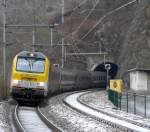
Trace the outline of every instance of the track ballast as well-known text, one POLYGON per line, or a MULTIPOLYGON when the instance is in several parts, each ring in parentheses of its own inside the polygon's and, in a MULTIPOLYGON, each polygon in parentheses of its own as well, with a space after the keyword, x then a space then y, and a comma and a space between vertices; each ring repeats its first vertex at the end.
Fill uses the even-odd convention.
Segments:
POLYGON ((52 129, 51 129, 45 124, 46 123, 42 121, 38 114, 39 112, 37 114, 37 110, 36 108, 28 107, 21 107, 17 105, 15 109, 15 118, 18 130, 20 131, 27 132, 52 132, 52 129))

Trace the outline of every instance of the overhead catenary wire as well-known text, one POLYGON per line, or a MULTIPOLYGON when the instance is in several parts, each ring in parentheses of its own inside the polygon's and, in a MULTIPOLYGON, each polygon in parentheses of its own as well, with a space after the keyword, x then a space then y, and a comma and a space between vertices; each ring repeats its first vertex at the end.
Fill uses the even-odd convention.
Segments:
POLYGON ((105 18, 110 15, 114 13, 115 12, 119 11, 119 10, 132 4, 136 2, 137 2, 137 0, 133 0, 129 2, 119 7, 118 7, 115 9, 107 13, 99 19, 97 23, 84 35, 78 40, 80 41, 84 39, 97 27, 104 19, 105 18))
MULTIPOLYGON (((72 14, 68 17, 71 17, 73 13, 74 12, 84 4, 88 1, 86 0, 85 0, 80 3, 70 11, 68 11, 72 14)), ((74 45, 78 51, 79 52, 80 52, 79 48, 75 45, 74 45)), ((67 35, 65 38, 67 38, 69 36, 67 35)), ((65 14, 64 13, 64 15, 65 15, 65 14)), ((72 34, 72 33, 71 32, 71 34, 72 34)))
MULTIPOLYGON (((74 55, 79 58, 78 55, 81 53, 79 47, 78 49, 78 45, 77 47, 76 44, 78 41, 78 40, 74 38, 70 35, 67 35, 67 37, 71 38, 73 42, 72 47, 74 51, 75 54, 74 55)), ((84 57, 86 57, 86 55, 84 54, 81 55, 84 57)), ((86 44, 90 42, 84 42, 82 42, 86 44)), ((62 32, 61 31, 61 33, 62 33, 62 32)), ((90 44, 91 44, 92 43, 90 43, 90 44)), ((96 53, 95 54, 96 56, 96 53)), ((99 53, 98 52, 98 54, 99 54, 99 53)), ((89 53, 89 55, 90 55, 90 54, 89 53)))
MULTIPOLYGON (((78 55, 78 51, 75 50, 77 50, 75 46, 73 45, 72 44, 72 48, 74 52, 74 56, 77 56, 75 57, 79 59, 80 57, 78 55)), ((77 60, 73 60, 73 59, 71 60, 81 63, 82 61, 85 65, 86 63, 86 61, 81 60, 83 61, 77 60)), ((66 54, 67 56, 67 53, 66 54)), ((83 56, 84 56, 84 55, 83 54, 83 56)))
MULTIPOLYGON (((97 23, 84 35, 78 40, 77 39, 73 39, 78 42, 82 42, 80 41, 83 40, 87 35, 88 37, 89 33, 91 33, 102 21, 102 19, 103 21, 105 17, 106 18, 108 16, 121 9, 132 4, 136 2, 138 0, 135 0, 131 1, 119 7, 118 7, 111 11, 107 13, 99 19, 97 23)), ((68 34, 66 37, 70 37, 68 34)), ((92 9, 91 8, 91 10, 92 10, 92 9)), ((73 37, 72 36, 72 38, 73 38, 73 37)))
POLYGON ((70 11, 68 12, 71 12, 71 16, 69 17, 71 17, 73 12, 78 9, 84 4, 88 1, 86 0, 84 0, 81 2, 70 11))
MULTIPOLYGON (((74 39, 76 42, 73 43, 76 45, 74 47, 77 45, 77 42, 80 42, 80 40, 82 40, 82 38, 78 40, 76 40, 74 39)), ((87 0, 85 0, 80 3, 80 5, 84 4, 87 0)), ((110 15, 111 13, 110 14, 108 13, 108 14, 107 13, 105 17, 103 16, 105 18, 107 15, 110 15)), ((79 51, 79 48, 78 47, 76 47, 76 50, 78 50, 79 51)), ((80 24, 81 25, 79 28, 82 26, 82 23, 84 23, 83 20, 82 23, 80 24)), ((73 10, 78 8, 78 7, 74 8, 73 10)), ((136 0, 134 0, 135 2, 136 0)), ((85 22, 86 20, 84 20, 85 22)), ((35 25, 33 25, 34 27, 35 25)), ((41 26, 39 25, 39 26, 41 26)), ((92 9, 91 9, 92 10, 92 9)), ((117 9, 118 10, 118 9, 117 9)), ((113 13, 113 12, 112 12, 113 13)), ((9 26, 9 25, 8 25, 9 26)), ((86 34, 85 34, 86 35, 86 34)), ((87 35, 88 36, 88 35, 87 35)), ((84 39, 84 38, 83 38, 84 39)))
MULTIPOLYGON (((35 34, 37 26, 39 28, 48 28, 49 26, 50 25, 42 24, 36 24, 35 15, 35 0, 34 1, 33 5, 34 3, 33 7, 34 6, 33 12, 33 16, 34 20, 33 18, 33 24, 29 25, 10 25, 6 24, 6 28, 18 28, 16 29, 21 28, 32 28, 33 29, 32 33, 33 35, 32 42, 34 46, 35 44, 35 36, 36 32, 35 34)), ((85 1, 80 2, 77 6, 72 9, 72 13, 76 10, 81 6, 86 3, 87 0, 83 0, 85 1)))
POLYGON ((84 19, 79 25, 76 29, 76 30, 72 32, 73 34, 76 33, 77 33, 77 32, 81 27, 87 20, 91 14, 92 14, 96 7, 99 2, 100 1, 96 2, 92 9, 90 11, 84 19))
MULTIPOLYGON (((70 11, 68 11, 72 14, 68 17, 71 17, 73 13, 74 12, 78 9, 84 4, 88 1, 86 0, 83 1, 76 6, 70 11)), ((64 37, 67 38, 67 37, 68 36, 64 37)), ((64 13, 64 15, 65 15, 65 14, 64 13)), ((72 34, 72 33, 71 32, 71 34, 72 34)))
MULTIPOLYGON (((138 1, 139 0, 133 0, 127 3, 122 5, 123 6, 118 7, 111 11, 107 13, 99 19, 97 23, 84 35, 78 40, 76 41, 79 42, 80 42, 90 34, 102 21, 108 16, 114 13, 115 12, 119 11, 119 10, 132 4, 138 1)), ((78 48, 76 43, 73 44, 78 48)))
POLYGON ((76 56, 79 59, 78 55, 77 54, 79 52, 78 49, 76 49, 77 47, 75 45, 72 45, 72 47, 76 56), (76 51, 77 50, 77 51, 76 51))
MULTIPOLYGON (((81 27, 87 20, 89 17, 93 12, 99 2, 99 1, 100 0, 96 1, 95 5, 93 7, 84 19, 79 25, 76 29, 76 30, 71 33, 72 34, 74 34, 78 32, 78 31, 81 27)), ((75 42, 74 45, 77 49, 79 53, 80 51, 80 50, 75 42)), ((85 55, 85 57, 86 57, 86 56, 85 55)))
MULTIPOLYGON (((84 36, 79 39, 80 40, 76 40, 74 41, 81 42, 81 40, 82 40, 90 34, 88 33, 90 33, 101 23, 104 19, 105 18, 110 15, 119 10, 127 6, 136 2, 138 0, 135 0, 131 1, 113 10, 107 13, 102 17, 101 17, 98 21, 91 29, 92 30, 90 30, 84 35, 82 35, 84 36)), ((77 46, 76 42, 74 42, 74 46, 77 47, 78 51, 80 52, 79 48, 77 46)))
MULTIPOLYGON (((10 25, 5 23, 5 30, 8 28, 16 28, 17 29, 22 28, 20 29, 25 28, 29 28, 30 29, 31 27, 32 31, 32 39, 33 51, 35 51, 36 40, 35 36, 36 38, 36 28, 39 27, 43 28, 47 28, 50 26, 48 25, 44 24, 46 25, 42 24, 36 24, 36 16, 35 18, 36 13, 35 0, 32 2, 34 2, 33 5, 34 3, 33 7, 34 5, 33 12, 33 24, 29 25, 10 25)), ((74 12, 76 9, 79 9, 77 8, 84 4, 87 0, 85 0, 81 2, 78 6, 73 9, 74 12)))
MULTIPOLYGON (((96 7, 99 2, 99 0, 96 0, 95 3, 95 4, 91 10, 90 8, 90 11, 84 19, 79 25, 76 29, 77 30, 75 30, 70 34, 73 34, 77 33, 77 32, 81 27, 87 20, 91 14, 92 14, 96 7)), ((79 54, 80 50, 78 47, 76 42, 81 42, 79 40, 75 39, 72 37, 72 38, 74 41, 74 47, 76 47, 76 49, 78 52, 79 54)), ((66 36, 66 38, 71 36, 68 36, 70 35, 66 36)), ((85 54, 84 56, 86 57, 85 54)), ((87 42, 86 41, 86 43, 87 43, 87 42)))

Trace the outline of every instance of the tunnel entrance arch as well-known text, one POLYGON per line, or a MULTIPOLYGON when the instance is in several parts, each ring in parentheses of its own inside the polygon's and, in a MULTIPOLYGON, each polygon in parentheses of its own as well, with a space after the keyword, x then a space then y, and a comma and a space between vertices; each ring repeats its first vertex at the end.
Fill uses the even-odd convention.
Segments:
POLYGON ((109 71, 109 75, 111 79, 114 79, 116 77, 118 69, 118 65, 112 62, 104 62, 106 63, 102 62, 100 63, 98 63, 94 65, 91 69, 91 71, 98 71, 107 72, 105 68, 105 64, 110 64, 111 65, 111 69, 109 71))

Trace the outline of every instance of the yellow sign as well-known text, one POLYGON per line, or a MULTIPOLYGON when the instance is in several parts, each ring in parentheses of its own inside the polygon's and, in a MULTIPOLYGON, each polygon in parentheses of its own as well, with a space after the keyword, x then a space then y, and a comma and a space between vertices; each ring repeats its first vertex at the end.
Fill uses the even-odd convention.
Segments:
POLYGON ((119 93, 122 93, 123 89, 124 89, 124 85, 122 80, 110 80, 110 89, 119 93))
POLYGON ((116 88, 117 88, 117 84, 116 80, 113 84, 113 87, 116 88))

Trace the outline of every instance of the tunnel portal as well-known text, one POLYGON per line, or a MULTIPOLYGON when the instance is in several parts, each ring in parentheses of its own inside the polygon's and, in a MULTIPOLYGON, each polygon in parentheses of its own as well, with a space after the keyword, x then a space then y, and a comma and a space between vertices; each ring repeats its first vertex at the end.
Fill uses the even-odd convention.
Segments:
POLYGON ((116 77, 118 69, 118 65, 112 62, 104 62, 106 63, 103 62, 104 63, 99 63, 94 65, 91 70, 94 71, 101 71, 105 72, 103 71, 107 72, 105 68, 105 66, 106 64, 110 64, 111 68, 109 71, 109 76, 113 79, 116 77))

